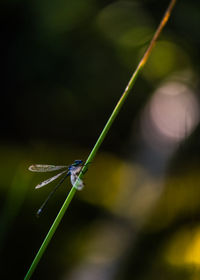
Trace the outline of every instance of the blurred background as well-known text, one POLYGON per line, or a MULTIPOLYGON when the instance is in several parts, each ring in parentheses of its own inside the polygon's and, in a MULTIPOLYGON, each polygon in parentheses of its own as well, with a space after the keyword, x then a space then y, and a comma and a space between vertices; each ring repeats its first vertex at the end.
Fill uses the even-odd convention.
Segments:
MULTIPOLYGON (((31 279, 86 280, 121 280, 128 279, 198 280, 200 273, 200 111, 199 103, 200 81, 199 77, 200 45, 200 1, 178 1, 171 17, 136 84, 85 176, 85 189, 77 193, 31 279)), ((51 200, 39 219, 34 215, 56 183, 37 190, 33 188, 40 182, 53 174, 32 174, 27 167, 34 163, 68 165, 76 159, 86 159, 145 50, 170 1, 144 0, 109 1, 97 0, 68 0, 46 1, 2 0, 0 4, 1 38, 0 52, 1 60, 1 82, 0 199, 0 269, 1 279, 23 279, 33 259, 70 189, 70 181, 66 181, 51 200)))

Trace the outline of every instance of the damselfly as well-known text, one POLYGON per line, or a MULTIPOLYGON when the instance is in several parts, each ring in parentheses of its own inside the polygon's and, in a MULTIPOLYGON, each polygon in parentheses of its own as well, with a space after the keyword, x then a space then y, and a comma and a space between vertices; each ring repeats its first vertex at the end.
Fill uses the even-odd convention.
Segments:
POLYGON ((47 198, 37 212, 38 216, 41 213, 46 204, 50 198, 64 181, 69 175, 72 185, 74 185, 77 179, 78 179, 76 186, 77 189, 80 190, 84 187, 84 184, 82 180, 77 178, 83 166, 83 161, 81 160, 75 160, 74 163, 68 166, 59 166, 53 165, 39 164, 31 165, 29 168, 30 171, 35 172, 50 172, 64 169, 63 171, 52 177, 38 184, 35 188, 37 189, 42 187, 50 183, 58 178, 63 175, 65 175, 64 176, 50 193, 47 198))

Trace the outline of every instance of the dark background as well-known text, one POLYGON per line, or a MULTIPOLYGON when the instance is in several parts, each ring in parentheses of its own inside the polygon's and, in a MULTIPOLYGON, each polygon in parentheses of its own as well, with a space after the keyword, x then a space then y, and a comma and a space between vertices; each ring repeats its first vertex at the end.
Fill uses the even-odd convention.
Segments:
MULTIPOLYGON (((178 1, 166 26, 146 66, 138 78, 133 90, 108 134, 88 172, 85 176, 85 189, 77 193, 36 270, 32 279, 106 280, 143 279, 184 280, 197 279, 200 272, 200 177, 199 172, 200 162, 199 93, 200 1, 186 1, 178 1)), ((143 54, 164 13, 169 1, 112 1, 86 0, 30 1, 10 0, 1 2, 0 9, 1 42, 0 47, 1 75, 1 100, 0 121, 1 129, 0 152, 0 212, 0 275, 1 279, 23 279, 33 259, 65 198, 70 186, 69 181, 59 190, 38 220, 35 214, 54 184, 37 191, 33 188, 41 181, 51 176, 51 174, 32 174, 27 167, 34 163, 59 164, 70 164, 76 159, 86 159, 143 54)))

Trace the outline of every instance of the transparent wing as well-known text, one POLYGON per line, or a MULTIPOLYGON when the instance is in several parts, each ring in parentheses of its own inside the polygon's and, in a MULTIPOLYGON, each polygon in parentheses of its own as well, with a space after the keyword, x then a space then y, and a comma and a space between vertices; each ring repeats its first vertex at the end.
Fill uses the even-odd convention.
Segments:
POLYGON ((63 174, 67 172, 68 172, 68 170, 64 170, 66 171, 61 171, 63 172, 59 173, 56 175, 38 184, 35 188, 37 189, 42 187, 50 183, 55 180, 63 174))
POLYGON ((53 189, 49 194, 48 196, 41 206, 38 210, 37 212, 37 216, 39 217, 44 208, 48 202, 49 200, 60 186, 61 186, 64 181, 69 174, 68 172, 67 175, 66 173, 64 177, 63 175, 63 177, 53 189))
POLYGON ((67 168, 67 166, 57 166, 53 165, 39 164, 34 164, 36 165, 31 165, 28 169, 33 172, 49 172, 59 170, 65 168, 67 168))
POLYGON ((78 179, 78 183, 77 184, 76 189, 81 190, 82 190, 84 186, 84 182, 80 179, 77 178, 79 177, 73 174, 71 174, 70 180, 71 178, 72 187, 74 185, 77 179, 78 179))
POLYGON ((75 187, 79 190, 82 190, 84 186, 84 182, 80 179, 79 180, 78 178, 78 176, 82 168, 83 167, 75 167, 77 168, 72 168, 74 169, 70 170, 70 176, 71 174, 70 178, 72 186, 75 184, 76 180, 78 179, 78 183, 77 181, 77 186, 75 187))

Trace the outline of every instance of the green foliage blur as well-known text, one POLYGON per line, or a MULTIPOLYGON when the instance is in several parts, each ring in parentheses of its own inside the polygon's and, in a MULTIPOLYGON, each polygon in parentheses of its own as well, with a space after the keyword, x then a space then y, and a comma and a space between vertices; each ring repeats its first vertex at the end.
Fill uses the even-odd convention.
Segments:
MULTIPOLYGON (((198 280, 200 273, 200 227, 199 222, 200 172, 199 88, 200 82, 199 51, 200 1, 177 1, 175 8, 148 62, 137 81, 133 90, 111 129, 97 156, 85 176, 85 188, 76 195, 33 276, 32 279, 102 280, 152 280, 198 280)), ((39 219, 34 215, 54 185, 53 183, 39 190, 33 189, 39 182, 48 178, 51 174, 33 174, 28 171, 28 166, 35 163, 67 165, 78 159, 85 160, 99 135, 152 37, 170 1, 142 0, 103 1, 99 0, 70 0, 46 1, 2 0, 0 4, 1 36, 1 97, 0 184, 0 253, 1 257, 0 279, 23 279, 35 255, 70 189, 70 181, 66 181, 51 200, 39 219)))

